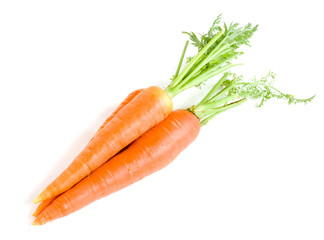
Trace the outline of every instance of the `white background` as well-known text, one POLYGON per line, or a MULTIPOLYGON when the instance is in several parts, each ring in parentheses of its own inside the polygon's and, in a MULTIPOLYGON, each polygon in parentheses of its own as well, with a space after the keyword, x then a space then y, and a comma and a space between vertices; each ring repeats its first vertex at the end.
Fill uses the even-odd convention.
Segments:
MULTIPOLYGON (((323 95, 323 15, 319 0, 299 1, 158 1, 5 1, 0 1, 0 104, 1 108, 0 129, 1 163, 0 234, 7 239, 226 239, 295 239, 324 239, 324 212, 323 95), (101 123, 125 96, 134 89, 155 85, 165 87, 176 68, 186 37, 181 31, 206 32, 218 13, 223 13, 223 21, 259 24, 259 29, 251 41, 252 48, 243 48, 246 54, 240 59, 245 65, 232 70, 248 77, 263 75, 271 70, 277 74, 276 87, 302 98, 316 94, 314 101, 307 105, 288 105, 282 101, 271 101, 259 110, 253 101, 220 115, 202 129, 198 139, 168 167, 132 186, 97 202, 67 217, 40 227, 33 227, 31 213, 37 208, 32 201, 70 162, 92 136, 101 123)), ((174 99, 175 108, 185 108, 196 102, 206 91, 195 89, 184 93, 174 99)), ((192 45, 189 52, 196 51, 192 45)))

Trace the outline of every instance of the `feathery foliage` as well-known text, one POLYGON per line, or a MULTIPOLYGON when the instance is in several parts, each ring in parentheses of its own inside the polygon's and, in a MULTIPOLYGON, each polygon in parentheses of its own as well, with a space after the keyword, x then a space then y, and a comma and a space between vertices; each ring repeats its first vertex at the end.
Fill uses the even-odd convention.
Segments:
POLYGON ((294 97, 294 95, 281 92, 277 88, 273 87, 273 81, 275 77, 274 73, 270 71, 267 75, 263 76, 259 79, 255 77, 249 82, 243 82, 243 75, 238 76, 233 73, 233 79, 225 81, 224 85, 230 86, 234 84, 235 86, 229 91, 228 95, 238 94, 241 98, 262 99, 258 105, 260 107, 267 101, 274 98, 279 99, 287 100, 288 104, 292 104, 303 103, 305 104, 311 101, 315 96, 315 95, 309 98, 305 99, 299 99, 294 97))
POLYGON ((243 75, 237 75, 233 73, 226 72, 223 76, 214 86, 200 103, 188 109, 195 114, 201 121, 201 125, 205 125, 207 122, 218 114, 238 105, 244 102, 248 99, 256 100, 260 98, 260 102, 257 107, 260 107, 267 101, 271 99, 281 99, 286 100, 288 104, 309 103, 315 96, 305 99, 300 99, 293 97, 295 95, 283 93, 273 86, 273 82, 275 77, 274 73, 270 71, 267 75, 263 76, 258 80, 255 76, 250 82, 243 82, 243 75))
MULTIPOLYGON (((187 64, 181 72, 174 75, 172 81, 166 89, 170 96, 174 96, 186 89, 194 86, 198 86, 210 78, 238 64, 233 64, 232 60, 236 58, 244 52, 238 51, 241 45, 251 46, 249 41, 253 34, 257 30, 257 26, 253 27, 250 23, 242 27, 237 23, 231 23, 230 25, 224 24, 226 23, 221 24, 221 15, 219 15, 213 23, 209 30, 206 34, 201 34, 199 38, 194 32, 185 32, 183 33, 188 34, 192 44, 198 48, 198 53, 194 57, 188 58, 187 64)), ((182 64, 181 60, 178 67, 182 64)))

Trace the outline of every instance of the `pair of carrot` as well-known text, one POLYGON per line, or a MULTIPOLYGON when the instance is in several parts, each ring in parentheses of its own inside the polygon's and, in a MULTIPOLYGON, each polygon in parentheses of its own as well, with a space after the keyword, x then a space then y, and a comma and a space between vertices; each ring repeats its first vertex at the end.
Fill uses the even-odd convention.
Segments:
POLYGON ((100 198, 106 196, 123 188, 166 166, 170 162, 187 146, 193 141, 199 132, 200 126, 198 118, 188 111, 184 110, 177 110, 172 112, 161 122, 149 130, 124 150, 112 158, 94 171, 73 187, 56 198, 43 201, 36 210, 34 216, 36 216, 35 225, 39 225, 67 215, 82 208, 87 205, 100 198))
MULTIPOLYGON (((168 165, 179 154, 197 137, 201 126, 205 124, 219 113, 245 102, 247 97, 256 98, 261 98, 263 93, 258 96, 254 94, 266 84, 261 85, 254 82, 244 83, 235 75, 226 72, 199 104, 187 110, 178 110, 172 111, 173 105, 171 98, 185 90, 191 87, 199 85, 210 78, 229 69, 235 65, 230 61, 242 53, 237 50, 242 45, 249 45, 249 39, 257 29, 249 24, 242 28, 235 24, 220 26, 220 17, 218 17, 207 34, 202 35, 200 41, 194 33, 187 33, 199 50, 198 54, 189 60, 185 68, 180 72, 183 57, 187 47, 188 41, 183 51, 177 71, 172 81, 165 90, 155 86, 133 92, 126 99, 104 123, 86 146, 61 175, 56 179, 36 198, 34 202, 42 202, 34 214, 36 218, 33 224, 40 225, 76 211, 96 200, 130 185, 168 165), (228 78, 232 76, 232 81, 228 78)), ((275 90, 266 85, 264 91, 272 91, 275 98, 275 90)))
MULTIPOLYGON (((49 185, 46 188, 34 201, 36 203, 56 196, 66 191, 125 147, 161 121, 172 112, 173 104, 171 98, 187 89, 201 84, 210 78, 229 69, 234 66, 231 61, 241 54, 238 50, 241 45, 249 45, 249 40, 258 27, 251 27, 251 23, 241 28, 238 24, 225 25, 221 28, 219 15, 206 35, 202 35, 201 41, 198 47, 199 51, 196 56, 192 57, 184 69, 180 72, 181 67, 184 55, 188 45, 187 41, 181 56, 177 71, 168 87, 164 90, 158 87, 151 87, 144 89, 132 99, 129 103, 124 106, 105 124, 103 124, 100 130, 60 176, 49 185)), ((188 33, 196 46, 198 40, 194 33, 188 33)))
MULTIPOLYGON (((34 216, 37 217, 33 224, 39 225, 67 215, 82 208, 94 201, 100 198, 108 195, 132 184, 168 165, 172 161, 196 138, 200 130, 200 120, 193 111, 181 109, 173 111, 161 122, 143 134, 125 149, 121 152, 110 159, 74 186, 59 196, 45 199, 35 211, 34 216)), ((130 105, 145 90, 140 89, 133 92, 127 97, 99 129, 89 144, 97 138, 106 127, 107 123, 109 125, 118 114, 130 105)))

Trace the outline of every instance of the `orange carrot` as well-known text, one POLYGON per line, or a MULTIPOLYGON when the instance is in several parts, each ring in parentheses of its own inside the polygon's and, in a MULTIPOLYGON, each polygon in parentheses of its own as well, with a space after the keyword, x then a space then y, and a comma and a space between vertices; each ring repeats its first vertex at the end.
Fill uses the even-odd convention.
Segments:
MULTIPOLYGON (((180 71, 181 66, 188 43, 187 41, 180 60, 176 73, 173 77, 171 83, 163 90, 157 87, 149 87, 137 95, 126 105, 102 128, 73 161, 61 175, 50 184, 34 201, 36 203, 56 196, 64 192, 76 184, 82 179, 136 139, 148 130, 163 120, 172 110, 172 103, 171 98, 185 90, 195 86, 199 86, 210 78, 235 66, 231 61, 241 54, 237 49, 242 45, 249 45, 249 39, 258 28, 249 24, 242 28, 237 24, 231 24, 227 30, 226 25, 219 25, 220 21, 220 17, 218 17, 207 34, 201 36, 201 42, 197 45, 198 38, 195 39, 193 44, 198 47, 199 51, 197 55, 192 57, 184 69, 180 71)), ((191 40, 195 34, 189 33, 191 40)))
POLYGON ((148 130, 163 120, 172 110, 172 102, 170 97, 165 91, 158 87, 150 87, 145 89, 135 97, 118 112, 95 136, 86 146, 61 175, 50 184, 34 201, 36 203, 56 196, 66 191, 98 167, 148 130))
POLYGON ((145 133, 124 150, 112 158, 73 187, 58 197, 44 210, 39 215, 34 221, 34 225, 40 225, 69 214, 80 209, 98 199, 117 191, 130 185, 168 165, 172 161, 197 137, 200 129, 200 123, 198 118, 193 114, 186 110, 176 110, 160 123, 145 133))
POLYGON ((54 199, 58 198, 56 197, 51 197, 53 198, 49 198, 39 203, 39 204, 33 214, 34 217, 37 217, 50 203, 54 201, 54 199))
MULTIPOLYGON (((114 111, 104 122, 99 128, 96 134, 103 129, 103 128, 118 112, 126 105, 130 102, 131 102, 133 98, 143 91, 143 89, 138 89, 129 94, 123 101, 114 111)), ((37 217, 52 201, 57 197, 55 197, 47 199, 40 203, 33 214, 34 217, 37 217)), ((90 140, 91 141, 94 137, 90 140)))
MULTIPOLYGON (((120 110, 134 99, 137 95, 143 91, 143 89, 139 89, 132 92, 124 99, 122 103, 119 104, 119 105, 114 111, 103 123, 98 129, 96 134, 101 131, 108 122, 117 114, 120 110)), ((90 140, 91 141, 94 137, 90 140)))

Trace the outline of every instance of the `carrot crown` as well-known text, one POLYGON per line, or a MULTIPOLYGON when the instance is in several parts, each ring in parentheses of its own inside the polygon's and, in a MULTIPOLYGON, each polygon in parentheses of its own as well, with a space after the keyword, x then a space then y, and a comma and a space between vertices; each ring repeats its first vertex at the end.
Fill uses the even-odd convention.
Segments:
POLYGON ((241 104, 247 101, 247 99, 260 99, 260 103, 256 106, 261 107, 267 100, 274 98, 287 100, 288 104, 305 103, 305 104, 311 101, 315 96, 315 95, 309 98, 301 99, 296 98, 291 94, 286 94, 280 91, 271 85, 275 77, 274 73, 270 72, 266 75, 261 77, 260 79, 254 78, 248 82, 243 82, 243 76, 232 73, 226 72, 201 101, 201 102, 188 109, 198 117, 202 126, 206 124, 218 114, 241 104))
POLYGON ((238 51, 241 45, 245 45, 250 46, 249 40, 257 29, 257 25, 253 27, 250 23, 242 27, 237 23, 231 23, 229 26, 224 23, 220 25, 221 15, 219 15, 209 30, 208 33, 200 35, 200 40, 194 32, 185 32, 183 33, 188 34, 192 44, 198 48, 198 53, 193 57, 188 58, 187 64, 181 72, 180 70, 182 63, 189 41, 187 41, 183 50, 176 73, 172 78, 172 81, 166 89, 170 96, 173 97, 183 91, 194 86, 198 86, 210 78, 231 68, 232 67, 241 64, 234 64, 231 62, 244 52, 238 51))

